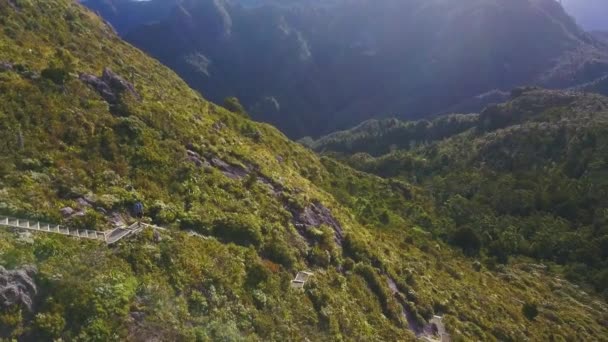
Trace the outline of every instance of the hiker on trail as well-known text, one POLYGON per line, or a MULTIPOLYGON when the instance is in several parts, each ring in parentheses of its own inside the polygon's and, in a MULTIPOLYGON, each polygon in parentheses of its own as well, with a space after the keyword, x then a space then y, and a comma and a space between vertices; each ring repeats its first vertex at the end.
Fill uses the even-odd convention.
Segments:
POLYGON ((138 201, 139 202, 136 202, 133 208, 133 212, 134 216, 141 220, 143 218, 144 212, 144 207, 142 203, 138 201))

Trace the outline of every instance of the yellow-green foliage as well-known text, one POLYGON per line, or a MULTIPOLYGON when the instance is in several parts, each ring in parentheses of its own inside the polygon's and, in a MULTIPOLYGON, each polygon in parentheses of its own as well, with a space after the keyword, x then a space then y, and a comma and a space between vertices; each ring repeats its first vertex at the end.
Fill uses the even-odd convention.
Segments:
POLYGON ((32 242, 4 229, 0 233, 0 264, 10 270, 29 263, 38 266, 36 282, 39 289, 32 312, 15 306, 0 310, 0 337, 27 340, 238 340, 414 340, 401 311, 406 306, 420 323, 434 314, 445 314, 449 330, 456 340, 541 340, 553 335, 554 339, 591 340, 606 337, 606 306, 548 273, 528 269, 526 263, 497 270, 474 270, 472 261, 424 232, 444 222, 422 190, 401 181, 390 181, 353 170, 330 159, 322 159, 289 140, 272 127, 251 121, 204 101, 169 70, 117 38, 101 20, 71 0, 0 0, 0 60, 16 65, 0 75, 0 212, 16 216, 35 216, 48 221, 62 221, 59 209, 66 206, 78 207, 78 197, 95 198, 95 204, 77 224, 88 228, 108 229, 103 212, 127 214, 135 201, 145 202, 147 219, 170 229, 158 237, 148 230, 113 247, 59 236, 36 235, 32 242), (118 107, 112 108, 93 89, 75 77, 80 73, 99 75, 106 66, 135 86, 138 96, 123 93, 118 107), (314 202, 328 208, 344 230, 343 240, 330 227, 324 224, 301 235, 292 221, 292 213, 307 209, 314 202), (233 180, 214 167, 198 167, 188 159, 187 148, 208 160, 214 157, 249 170, 248 177, 233 180), (291 289, 290 281, 298 271, 307 269, 315 273, 303 291, 291 289), (523 316, 522 303, 536 303, 540 314, 532 321, 523 316), (390 275, 402 294, 394 296, 387 282, 390 275), (274 191, 260 180, 273 183, 274 191))

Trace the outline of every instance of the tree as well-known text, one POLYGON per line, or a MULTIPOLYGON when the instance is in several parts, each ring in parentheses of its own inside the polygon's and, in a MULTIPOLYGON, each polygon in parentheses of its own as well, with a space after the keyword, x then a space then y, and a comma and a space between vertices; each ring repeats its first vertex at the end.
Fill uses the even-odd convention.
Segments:
POLYGON ((458 228, 450 234, 450 242, 455 245, 461 248, 464 252, 466 254, 470 256, 478 253, 482 245, 481 240, 475 231, 468 227, 461 227, 458 228))
POLYGON ((223 106, 226 109, 236 114, 249 118, 249 116, 245 109, 237 97, 228 97, 224 99, 223 106))
POLYGON ((48 79, 54 83, 58 85, 64 85, 67 80, 68 80, 70 76, 68 71, 64 69, 60 68, 47 68, 43 70, 42 69, 41 75, 43 78, 48 79))
POLYGON ((533 320, 538 316, 538 309, 536 304, 528 302, 524 304, 522 308, 522 312, 527 319, 532 321, 533 320))

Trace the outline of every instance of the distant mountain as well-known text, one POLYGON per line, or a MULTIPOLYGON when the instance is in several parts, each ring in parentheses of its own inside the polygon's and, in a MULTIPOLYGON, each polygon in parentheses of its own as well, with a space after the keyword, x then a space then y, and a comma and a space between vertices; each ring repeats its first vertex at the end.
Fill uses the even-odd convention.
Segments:
POLYGON ((123 34, 134 28, 147 24, 159 21, 167 17, 168 13, 182 1, 180 0, 87 0, 80 0, 80 2, 94 11, 111 23, 114 28, 120 33, 123 34))
POLYGON ((608 30, 608 2, 604 0, 562 0, 564 8, 576 19, 577 23, 585 29, 590 31, 597 30, 608 30))
MULTIPOLYGON (((373 117, 395 115, 404 118, 420 118, 434 113, 463 109, 476 110, 499 98, 479 96, 493 90, 505 90, 521 84, 537 84, 552 88, 562 88, 590 82, 608 73, 608 49, 605 44, 579 28, 555 0, 465 0, 456 2, 444 0, 380 1, 356 0, 333 1, 329 7, 294 1, 278 6, 274 1, 182 0, 159 21, 152 12, 148 20, 136 19, 143 24, 122 33, 128 41, 148 52, 179 73, 191 85, 213 101, 220 102, 227 96, 238 96, 254 118, 275 124, 290 136, 319 135, 350 126, 373 117)), ((121 12, 119 5, 117 11, 105 17, 123 31, 125 20, 134 14, 121 12)), ((85 4, 97 9, 96 0, 88 0, 85 4)), ((147 7, 161 0, 153 0, 140 8, 147 7)))
POLYGON ((608 44, 608 31, 593 31, 592 34, 598 39, 602 40, 606 43, 608 44))

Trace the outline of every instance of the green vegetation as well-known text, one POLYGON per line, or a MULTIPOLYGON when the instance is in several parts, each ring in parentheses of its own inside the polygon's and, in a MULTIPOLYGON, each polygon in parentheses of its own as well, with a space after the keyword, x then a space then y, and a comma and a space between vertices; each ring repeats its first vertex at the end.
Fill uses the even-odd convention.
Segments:
POLYGON ((248 118, 249 116, 245 109, 240 102, 238 98, 234 97, 226 97, 228 98, 224 99, 223 106, 226 109, 232 112, 248 118))
POLYGON ((452 222, 423 189, 401 180, 385 179, 354 170, 330 158, 320 158, 275 130, 208 103, 169 70, 117 38, 101 20, 71 0, 17 0, 0 2, 0 92, 0 213, 104 230, 116 215, 129 222, 132 204, 143 200, 147 220, 168 228, 166 232, 147 231, 111 246, 59 236, 37 234, 32 237, 0 229, 0 265, 10 270, 33 264, 37 269, 32 310, 21 304, 0 306, 0 339, 32 341, 47 340, 86 341, 133 340, 201 341, 334 340, 415 340, 402 310, 418 324, 424 324, 434 313, 443 315, 448 330, 456 341, 479 340, 593 340, 607 336, 608 309, 603 301, 523 259, 489 269, 427 233, 452 222), (293 289, 289 283, 301 269, 315 273, 302 290, 293 289), (538 315, 530 321, 522 309, 522 303, 537 303, 538 315), (63 215, 59 209, 69 206, 83 215, 63 215))
MULTIPOLYGON (((360 128, 332 135, 309 144, 317 149, 330 151, 356 168, 386 177, 394 177, 422 185, 432 195, 441 217, 447 219, 440 225, 429 228, 438 236, 461 249, 469 256, 485 256, 493 263, 507 263, 511 256, 527 256, 543 262, 572 281, 590 285, 608 299, 608 284, 605 273, 608 268, 607 191, 608 159, 608 99, 600 96, 552 92, 523 87, 514 91, 512 101, 502 105, 489 107, 479 115, 445 117, 424 124, 417 141, 421 144, 409 144, 411 134, 403 133, 401 143, 391 128, 371 131, 360 128), (426 127, 444 126, 443 131, 457 132, 438 140, 426 127), (376 157, 368 155, 378 151, 377 146, 397 145, 401 149, 376 157), (365 143, 372 135, 376 137, 376 145, 365 143)), ((413 127, 421 124, 397 122, 390 127, 413 127)))

